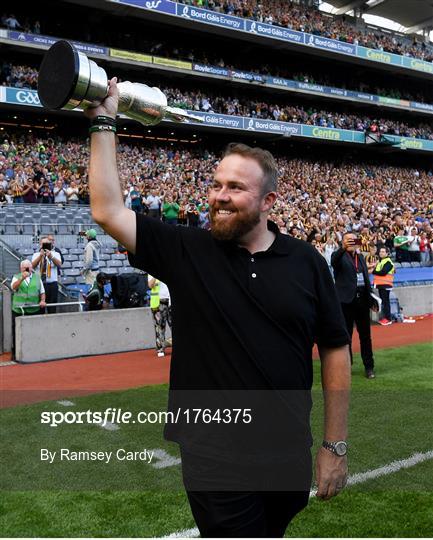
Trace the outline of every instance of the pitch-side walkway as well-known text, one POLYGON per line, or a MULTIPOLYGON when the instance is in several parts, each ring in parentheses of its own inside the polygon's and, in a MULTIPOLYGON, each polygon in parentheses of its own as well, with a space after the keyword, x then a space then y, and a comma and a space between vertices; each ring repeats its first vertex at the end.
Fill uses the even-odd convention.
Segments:
MULTIPOLYGON (((168 382, 170 357, 157 358, 154 350, 142 350, 133 352, 61 360, 27 365, 9 364, 7 355, 0 356, 0 386, 1 392, 0 407, 8 407, 16 405, 90 394, 164 383, 168 382)), ((372 326, 374 349, 397 347, 406 345, 433 341, 433 318, 429 317, 412 324, 401 323, 386 327, 372 326)), ((354 333, 353 348, 355 352, 359 352, 359 341, 356 331, 354 333)))

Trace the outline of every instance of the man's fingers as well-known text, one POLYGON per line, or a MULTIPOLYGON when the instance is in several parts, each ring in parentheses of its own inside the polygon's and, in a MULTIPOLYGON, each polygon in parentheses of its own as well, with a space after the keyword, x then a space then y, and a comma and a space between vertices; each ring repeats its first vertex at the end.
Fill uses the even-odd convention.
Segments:
POLYGON ((318 485, 317 494, 316 492, 316 497, 323 499, 326 499, 327 497, 328 492, 329 482, 322 480, 321 480, 318 485))
POLYGON ((339 494, 343 490, 347 483, 347 474, 345 477, 336 479, 322 480, 319 483, 318 489, 316 495, 316 497, 320 498, 324 500, 327 500, 339 494))

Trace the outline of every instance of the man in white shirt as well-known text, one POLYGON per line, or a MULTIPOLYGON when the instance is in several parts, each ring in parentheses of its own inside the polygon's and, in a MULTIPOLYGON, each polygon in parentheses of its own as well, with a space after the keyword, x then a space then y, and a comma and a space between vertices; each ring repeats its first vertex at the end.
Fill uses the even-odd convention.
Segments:
POLYGON ((66 190, 67 203, 70 205, 78 205, 79 201, 79 189, 74 181, 71 181, 70 185, 66 190))
MULTIPOLYGON (((60 254, 55 250, 53 245, 46 236, 40 239, 40 251, 34 254, 31 261, 33 269, 38 269, 40 274, 41 280, 45 288, 46 300, 48 304, 57 303, 58 299, 58 269, 60 269, 62 264, 60 254)), ((56 313, 56 307, 47 307, 48 313, 56 313)))
POLYGON ((152 190, 150 194, 147 198, 146 197, 145 203, 148 209, 148 217, 156 218, 160 219, 161 199, 160 197, 156 195, 156 190, 152 190))
POLYGON ((62 180, 57 180, 53 191, 54 195, 54 200, 55 204, 60 204, 64 205, 65 204, 67 200, 65 188, 62 180))

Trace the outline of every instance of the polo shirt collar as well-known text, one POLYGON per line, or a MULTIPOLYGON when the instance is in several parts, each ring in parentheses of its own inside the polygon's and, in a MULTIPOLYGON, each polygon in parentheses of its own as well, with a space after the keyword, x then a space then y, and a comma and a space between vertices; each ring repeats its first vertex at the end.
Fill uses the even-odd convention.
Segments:
POLYGON ((290 249, 289 248, 289 242, 287 242, 287 235, 283 235, 280 231, 277 225, 268 219, 267 224, 268 230, 269 230, 276 234, 274 241, 270 247, 267 251, 272 252, 279 255, 285 255, 289 254, 290 249))
MULTIPOLYGON (((269 248, 265 252, 258 252, 263 255, 265 254, 286 255, 290 253, 289 242, 286 240, 290 237, 281 233, 277 225, 273 221, 267 220, 267 228, 271 231, 276 235, 274 241, 269 248)), ((238 246, 235 242, 231 241, 221 241, 223 242, 216 241, 226 249, 233 251, 247 251, 245 248, 238 246)))

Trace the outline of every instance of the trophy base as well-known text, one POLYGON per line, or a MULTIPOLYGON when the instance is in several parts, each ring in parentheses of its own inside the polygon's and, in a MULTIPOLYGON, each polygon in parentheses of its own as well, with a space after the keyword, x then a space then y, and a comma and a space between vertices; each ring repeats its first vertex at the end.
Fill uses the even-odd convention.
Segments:
POLYGON ((79 57, 77 52, 71 44, 63 40, 55 43, 44 56, 39 72, 38 81, 38 95, 43 106, 49 109, 61 109, 68 104, 74 93, 77 85, 79 75, 80 67, 79 57))

